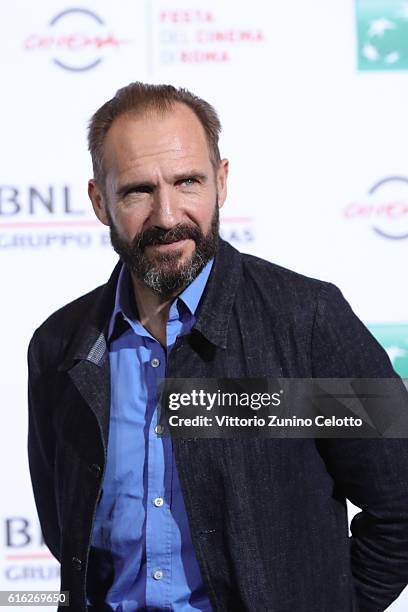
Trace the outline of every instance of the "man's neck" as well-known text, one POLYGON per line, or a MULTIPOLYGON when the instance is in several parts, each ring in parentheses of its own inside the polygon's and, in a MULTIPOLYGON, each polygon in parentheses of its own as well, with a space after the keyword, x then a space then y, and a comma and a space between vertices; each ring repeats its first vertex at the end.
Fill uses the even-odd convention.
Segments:
POLYGON ((147 331, 162 344, 163 348, 167 346, 166 337, 166 329, 170 308, 173 301, 180 291, 171 296, 165 301, 157 294, 132 275, 132 282, 135 300, 137 308, 139 321, 147 331))

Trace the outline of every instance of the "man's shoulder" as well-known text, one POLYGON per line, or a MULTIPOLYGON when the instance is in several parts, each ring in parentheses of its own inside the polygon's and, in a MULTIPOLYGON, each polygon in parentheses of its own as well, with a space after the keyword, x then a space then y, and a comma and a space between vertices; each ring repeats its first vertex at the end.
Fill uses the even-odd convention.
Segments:
POLYGON ((29 355, 35 353, 38 359, 45 359, 49 363, 69 345, 73 337, 77 334, 97 302, 107 284, 100 286, 68 303, 51 314, 35 331, 31 339, 29 349, 29 355))
POLYGON ((231 278, 236 277, 234 293, 237 301, 245 311, 252 312, 256 306, 258 314, 267 313, 275 317, 280 317, 289 322, 295 319, 299 321, 312 317, 319 311, 341 308, 347 303, 338 287, 331 282, 312 277, 252 254, 242 253, 226 241, 221 241, 220 262, 217 279, 221 286, 228 287, 233 285, 231 278))
POLYGON ((315 377, 352 377, 371 378, 396 376, 385 351, 354 312, 338 287, 332 283, 309 277, 294 271, 250 255, 242 255, 244 289, 241 293, 243 302, 247 303, 247 312, 251 312, 253 321, 257 315, 264 325, 270 320, 278 322, 279 333, 290 331, 286 338, 295 337, 303 350, 310 350, 310 367, 315 377))
POLYGON ((279 293, 287 299, 301 300, 302 301, 317 297, 321 293, 330 295, 339 291, 337 287, 330 282, 306 275, 253 255, 241 253, 243 272, 243 278, 244 282, 250 282, 263 292, 273 291, 275 298, 279 293))
POLYGON ((107 322, 112 311, 117 280, 121 266, 120 261, 113 271, 108 282, 75 299, 54 312, 36 329, 30 342, 29 351, 29 358, 39 361, 47 361, 46 367, 53 367, 52 362, 64 355, 76 338, 82 334, 81 330, 87 331, 90 327, 97 327, 102 329, 107 322))
POLYGON ((76 328, 82 324, 85 316, 89 314, 105 288, 106 284, 97 287, 85 294, 80 296, 56 310, 45 319, 38 328, 35 333, 52 333, 59 330, 72 327, 76 328))

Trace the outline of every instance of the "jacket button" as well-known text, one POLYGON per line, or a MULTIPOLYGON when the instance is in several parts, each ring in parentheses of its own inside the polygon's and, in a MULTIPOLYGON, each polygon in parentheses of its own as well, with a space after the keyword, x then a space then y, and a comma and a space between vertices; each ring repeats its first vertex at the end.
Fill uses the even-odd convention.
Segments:
POLYGON ((89 468, 92 474, 97 478, 99 478, 101 474, 101 470, 102 471, 100 466, 96 464, 92 464, 89 468))
POLYGON ((79 571, 82 569, 82 562, 79 558, 75 557, 73 557, 72 560, 72 564, 74 568, 75 569, 79 571))

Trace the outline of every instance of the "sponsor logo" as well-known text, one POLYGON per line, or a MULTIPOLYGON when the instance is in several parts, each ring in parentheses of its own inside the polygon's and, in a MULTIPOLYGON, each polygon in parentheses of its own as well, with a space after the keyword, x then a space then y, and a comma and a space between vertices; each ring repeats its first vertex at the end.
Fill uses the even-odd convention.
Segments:
POLYGON ((0 185, 0 224, 6 220, 13 220, 25 218, 27 220, 35 217, 38 221, 45 218, 60 216, 81 216, 86 213, 86 209, 74 206, 70 185, 46 185, 41 187, 32 185, 23 188, 15 185, 0 185))
POLYGON ((363 71, 384 70, 408 70, 408 0, 356 0, 358 51, 358 69, 363 71))
POLYGON ((215 12, 211 10, 168 10, 157 11, 154 24, 157 28, 158 44, 158 56, 159 64, 164 65, 179 64, 183 65, 196 64, 224 64, 239 60, 239 48, 253 49, 265 42, 265 33, 260 27, 230 27, 219 22, 218 18, 215 12))
POLYGON ((408 178, 401 176, 394 176, 382 179, 374 184, 368 191, 368 197, 361 200, 354 201, 345 206, 343 213, 344 218, 348 221, 358 222, 368 224, 373 232, 380 237, 387 240, 400 241, 408 238, 408 178))
POLYGON ((24 42, 24 47, 27 52, 42 51, 48 51, 51 55, 53 63, 62 69, 73 72, 83 72, 96 68, 104 59, 108 51, 120 47, 128 42, 117 37, 112 31, 108 30, 103 19, 96 12, 83 8, 69 8, 58 13, 49 21, 47 30, 41 33, 32 33, 27 36, 24 42))
POLYGON ((81 198, 75 196, 70 185, 47 185, 39 186, 35 185, 19 186, 8 184, 0 186, 0 250, 11 249, 37 249, 55 247, 86 247, 104 244, 109 241, 106 230, 94 216, 90 205, 81 198))
POLYGON ((38 582, 59 581, 60 571, 59 566, 45 545, 38 521, 34 521, 24 516, 13 516, 4 519, 4 541, 3 545, 5 553, 4 574, 5 580, 11 583, 18 583, 30 581, 38 582))
POLYGON ((408 324, 380 324, 376 325, 370 325, 369 328, 378 341, 384 348, 386 350, 394 368, 401 377, 408 378, 408 324))

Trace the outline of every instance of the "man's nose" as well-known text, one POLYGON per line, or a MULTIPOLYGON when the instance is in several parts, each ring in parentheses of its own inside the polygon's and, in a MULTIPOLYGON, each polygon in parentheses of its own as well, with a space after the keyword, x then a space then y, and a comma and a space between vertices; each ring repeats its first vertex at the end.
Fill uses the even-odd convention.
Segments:
POLYGON ((162 187, 155 192, 150 218, 150 223, 154 226, 164 229, 170 229, 176 225, 179 221, 179 208, 177 200, 177 194, 171 192, 171 188, 162 187))

